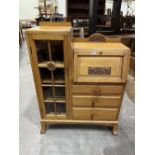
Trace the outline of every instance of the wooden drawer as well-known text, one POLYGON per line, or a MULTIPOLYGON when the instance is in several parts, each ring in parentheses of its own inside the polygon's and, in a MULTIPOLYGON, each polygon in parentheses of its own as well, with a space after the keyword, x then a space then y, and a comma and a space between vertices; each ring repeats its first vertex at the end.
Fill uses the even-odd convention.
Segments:
POLYGON ((122 82, 126 82, 127 77, 127 73, 129 61, 129 52, 121 50, 120 49, 117 53, 114 49, 114 51, 102 50, 102 48, 99 52, 99 50, 91 49, 93 50, 88 50, 84 51, 76 50, 74 52, 74 82, 108 82, 114 82, 118 83, 122 82))
POLYGON ((116 108, 73 108, 72 115, 73 119, 82 120, 104 120, 102 121, 106 120, 104 121, 108 120, 111 121, 109 120, 113 121, 111 120, 117 120, 118 113, 118 109, 116 108))
POLYGON ((73 116, 72 114, 73 119, 84 120, 91 120, 92 110, 91 108, 84 108, 86 109, 82 108, 73 108, 72 112, 73 116))
POLYGON ((116 107, 120 106, 121 101, 121 97, 120 95, 118 96, 73 96, 72 98, 72 102, 74 107, 116 107))
POLYGON ((107 110, 107 108, 103 109, 99 108, 101 109, 97 108, 99 109, 95 109, 94 112, 93 119, 96 120, 117 120, 118 113, 118 109, 113 108, 112 110, 112 108, 108 108, 107 110))
POLYGON ((79 95, 83 94, 81 95, 88 94, 97 95, 112 94, 122 94, 123 90, 123 86, 120 85, 120 86, 100 85, 74 85, 73 84, 72 89, 73 94, 81 94, 79 95))

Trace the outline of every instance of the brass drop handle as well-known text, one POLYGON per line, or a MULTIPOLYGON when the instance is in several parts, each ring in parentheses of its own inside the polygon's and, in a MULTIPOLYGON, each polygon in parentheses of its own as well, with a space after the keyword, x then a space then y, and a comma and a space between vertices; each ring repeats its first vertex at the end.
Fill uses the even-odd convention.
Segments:
POLYGON ((52 61, 47 64, 47 68, 51 71, 54 71, 56 68, 55 62, 52 61))

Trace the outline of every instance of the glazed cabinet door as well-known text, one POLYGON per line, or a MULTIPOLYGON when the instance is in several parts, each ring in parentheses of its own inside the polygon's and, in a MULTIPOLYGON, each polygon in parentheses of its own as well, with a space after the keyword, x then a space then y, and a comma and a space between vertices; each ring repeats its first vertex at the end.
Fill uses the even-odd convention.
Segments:
POLYGON ((31 51, 31 55, 33 63, 34 72, 35 76, 35 81, 38 96, 40 105, 42 107, 43 115, 44 113, 44 118, 55 119, 66 119, 68 115, 69 99, 68 88, 69 90, 68 79, 68 46, 67 35, 65 36, 59 36, 54 39, 55 38, 51 38, 48 34, 43 36, 41 35, 31 35, 29 36, 30 42, 31 51))

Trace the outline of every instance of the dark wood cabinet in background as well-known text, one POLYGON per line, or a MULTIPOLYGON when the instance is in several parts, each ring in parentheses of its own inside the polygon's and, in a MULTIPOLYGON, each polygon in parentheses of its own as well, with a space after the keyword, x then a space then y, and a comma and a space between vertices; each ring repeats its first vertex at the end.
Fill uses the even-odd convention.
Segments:
POLYGON ((89 36, 89 24, 90 20, 89 20, 90 4, 90 0, 68 0, 67 5, 67 20, 71 22, 73 27, 74 27, 74 31, 73 29, 74 35, 75 37, 79 36, 79 29, 82 28, 84 29, 84 35, 85 37, 89 36))
MULTIPOLYGON (((97 27, 98 27, 104 24, 105 5, 105 0, 77 0, 79 1, 73 0, 68 0, 67 7, 67 20, 72 22, 72 25, 73 27, 78 29, 79 28, 83 28, 84 30, 84 36, 87 37, 92 34, 96 32, 97 27)), ((74 34, 75 38, 79 34, 75 32, 77 30, 75 29, 74 34)))
MULTIPOLYGON (((75 31, 79 29, 82 27, 84 30, 84 36, 87 37, 92 34, 98 32, 106 35, 111 34, 119 34, 120 32, 120 20, 121 16, 120 13, 122 0, 118 0, 110 1, 113 3, 113 7, 111 11, 110 9, 110 16, 109 15, 105 15, 105 9, 109 9, 105 7, 106 3, 106 0, 77 0, 79 1, 73 0, 68 0, 67 5, 67 20, 73 23, 72 24, 72 25, 74 29, 75 27, 74 36, 75 37, 79 36, 78 32, 75 31)), ((108 13, 109 11, 109 10, 107 11, 108 13)))
MULTIPOLYGON (((79 1, 73 0, 68 0, 67 7, 67 19, 72 22, 72 26, 76 28, 81 28, 81 26, 84 30, 84 36, 87 37, 91 34, 95 33, 96 31, 96 25, 100 25, 103 24, 105 9, 105 0, 77 0, 79 1)), ((79 35, 78 34, 75 31, 74 34, 75 37, 79 35)), ((74 30, 76 31, 76 29, 74 30)))

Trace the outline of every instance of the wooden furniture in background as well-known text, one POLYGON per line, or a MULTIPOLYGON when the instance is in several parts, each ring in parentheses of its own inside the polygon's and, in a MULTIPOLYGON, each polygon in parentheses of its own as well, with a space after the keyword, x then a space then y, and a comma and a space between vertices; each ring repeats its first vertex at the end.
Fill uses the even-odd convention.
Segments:
POLYGON ((40 21, 39 24, 39 26, 71 26, 71 23, 69 22, 52 22, 44 21, 40 21))
MULTIPOLYGON (((81 26, 84 30, 84 36, 87 37, 91 34, 95 33, 96 31, 96 25, 101 25, 103 24, 105 8, 105 0, 77 0, 79 1, 73 0, 68 0, 67 7, 67 16, 68 20, 72 22, 72 26, 76 28, 81 28, 81 26)), ((75 30, 74 32, 74 37, 77 37, 78 35, 78 34, 75 30)))
MULTIPOLYGON (((107 11, 107 14, 105 14, 105 8, 106 2, 110 1, 108 0, 77 0, 79 1, 73 0, 68 0, 67 3, 67 19, 72 22, 72 26, 75 27, 84 27, 85 37, 90 37, 88 36, 96 32, 106 34, 104 35, 119 34, 120 32, 120 20, 121 8, 122 0, 118 0, 112 1, 111 2, 113 6, 112 12, 109 8, 107 11)), ((75 30, 74 35, 74 37, 77 37, 78 35, 75 30)))
POLYGON ((32 28, 32 25, 31 20, 25 19, 21 20, 20 21, 20 25, 22 29, 25 29, 32 28))
POLYGON ((71 40, 71 26, 41 26, 27 30, 26 36, 34 79, 37 94, 41 120, 41 133, 44 133, 47 125, 50 124, 90 124, 107 125, 113 127, 113 134, 116 134, 118 124, 118 120, 127 77, 129 62, 129 49, 121 43, 108 43, 104 42, 96 43, 87 41, 83 42, 71 40))
POLYGON ((73 32, 74 36, 75 37, 79 37, 79 29, 82 28, 84 29, 84 34, 85 32, 84 36, 87 37, 88 37, 89 33, 89 14, 90 6, 89 8, 90 2, 89 0, 77 0, 79 1, 73 0, 68 0, 67 3, 67 21, 70 21, 72 24, 73 28, 75 28, 73 32))

